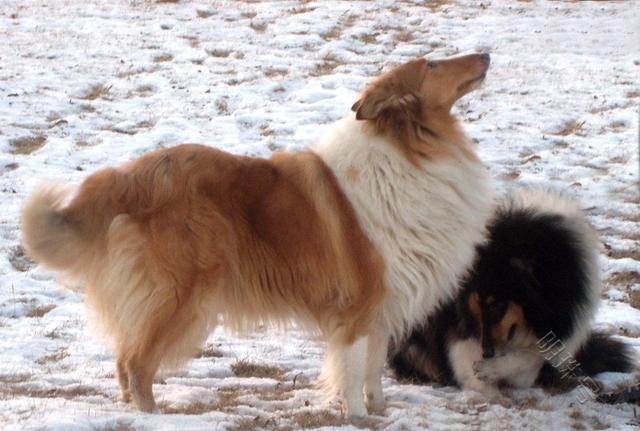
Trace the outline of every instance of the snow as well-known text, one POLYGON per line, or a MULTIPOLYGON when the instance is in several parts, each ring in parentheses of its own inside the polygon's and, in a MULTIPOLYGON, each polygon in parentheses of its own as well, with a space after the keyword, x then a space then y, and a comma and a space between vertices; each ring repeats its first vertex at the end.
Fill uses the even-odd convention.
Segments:
MULTIPOLYGON (((420 55, 440 56, 485 50, 492 53, 492 64, 486 84, 455 107, 496 180, 505 188, 523 185, 551 185, 579 199, 601 236, 604 301, 596 326, 621 336, 640 352, 640 311, 630 305, 630 293, 640 289, 640 198, 638 192, 638 133, 640 10, 634 2, 570 2, 467 0, 345 2, 333 1, 283 1, 259 2, 116 0, 3 0, 0 7, 0 428, 7 430, 180 429, 391 429, 564 429, 631 429, 638 425, 633 406, 579 402, 577 392, 552 395, 537 389, 512 391, 512 405, 488 404, 477 394, 446 388, 398 384, 389 373, 383 380, 389 405, 384 415, 349 423, 337 405, 326 405, 313 385, 321 365, 323 346, 319 340, 294 329, 284 333, 268 330, 241 339, 217 330, 207 340, 207 354, 158 379, 153 389, 165 415, 139 413, 119 400, 112 353, 92 327, 81 294, 65 289, 51 274, 31 265, 20 254, 19 214, 23 200, 38 183, 55 180, 80 181, 99 167, 121 163, 152 149, 188 142, 205 143, 238 154, 267 156, 277 149, 295 150, 310 146, 331 122, 347 114, 361 89, 381 71, 420 55), (236 377, 231 366, 242 360, 278 367, 282 374, 275 377, 236 377)), ((602 375, 606 387, 633 383, 634 375, 602 375)))

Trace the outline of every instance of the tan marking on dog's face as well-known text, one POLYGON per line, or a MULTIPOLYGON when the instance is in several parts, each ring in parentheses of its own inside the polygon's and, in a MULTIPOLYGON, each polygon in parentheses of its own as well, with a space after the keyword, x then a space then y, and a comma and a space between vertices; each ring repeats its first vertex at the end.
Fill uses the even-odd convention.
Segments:
POLYGON ((510 301, 502 319, 492 327, 492 336, 496 346, 505 346, 510 340, 510 333, 515 324, 515 329, 516 333, 525 329, 528 327, 522 307, 514 302, 510 301))
POLYGON ((469 295, 468 302, 468 307, 474 318, 481 326, 482 322, 482 312, 480 304, 480 298, 478 293, 474 292, 469 295))

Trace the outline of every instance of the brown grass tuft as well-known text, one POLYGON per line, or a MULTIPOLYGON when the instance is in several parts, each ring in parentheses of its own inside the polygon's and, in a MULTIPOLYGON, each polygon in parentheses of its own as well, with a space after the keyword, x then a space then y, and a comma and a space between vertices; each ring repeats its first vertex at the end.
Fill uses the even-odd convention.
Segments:
POLYGON ((55 304, 47 304, 45 305, 39 305, 30 310, 26 315, 26 317, 42 317, 46 314, 57 307, 56 306, 55 304))
POLYGON ((636 249, 618 250, 611 249, 606 252, 608 256, 615 259, 630 258, 634 260, 640 261, 640 249, 636 249))
POLYGON ((354 36, 355 39, 360 41, 366 44, 372 44, 376 43, 378 33, 365 33, 354 36))
POLYGON ((105 428, 100 428, 99 431, 136 431, 140 429, 135 427, 130 423, 119 422, 111 426, 109 426, 105 428))
POLYGON ((270 378, 280 380, 286 372, 286 370, 280 367, 264 364, 259 364, 246 359, 239 359, 231 365, 231 369, 234 374, 239 377, 249 377, 270 378))
POLYGON ((341 34, 341 30, 340 28, 336 26, 325 32, 320 34, 320 37, 326 41, 335 40, 339 38, 341 34))
POLYGON ((199 9, 195 11, 197 12, 196 13, 199 18, 205 18, 205 19, 215 15, 215 12, 213 11, 199 9))
POLYGON ((623 272, 614 272, 608 280, 608 284, 623 285, 629 286, 632 284, 640 284, 640 273, 633 271, 627 271, 623 272))
POLYGON ((21 272, 27 272, 37 264, 29 258, 26 254, 24 249, 21 244, 11 248, 8 254, 8 259, 13 268, 21 272))
POLYGON ((219 358, 224 356, 223 352, 216 348, 216 347, 212 345, 208 345, 198 353, 195 357, 198 358, 219 358))
POLYGON ((44 146, 47 140, 47 137, 43 135, 38 135, 26 137, 16 138, 9 141, 10 147, 11 147, 9 151, 12 154, 30 154, 44 146))
POLYGON ((322 62, 317 64, 310 72, 310 76, 320 76, 329 74, 333 72, 335 68, 336 68, 344 63, 337 57, 333 55, 329 54, 322 58, 322 62))
POLYGON ((259 33, 264 33, 268 27, 266 23, 262 22, 259 22, 251 21, 249 25, 250 28, 259 33))
POLYGON ((58 362, 69 356, 67 349, 62 346, 53 353, 49 355, 44 356, 36 360, 35 362, 40 365, 45 365, 52 362, 58 362))
POLYGON ((556 135, 563 136, 567 136, 572 134, 580 136, 585 125, 585 121, 569 120, 556 130, 551 132, 551 134, 556 135))
POLYGON ((335 427, 339 426, 352 425, 357 428, 366 429, 376 429, 379 424, 379 421, 373 418, 362 418, 351 420, 327 410, 320 411, 308 411, 295 413, 292 418, 297 426, 302 429, 312 429, 324 427, 335 427))
POLYGON ((153 58, 153 62, 158 63, 172 61, 174 57, 170 54, 163 54, 156 56, 153 58))
POLYGON ((629 293, 629 304, 633 307, 640 310, 640 291, 636 290, 629 293))
POLYGON ((112 86, 103 84, 98 84, 89 88, 84 95, 79 98, 86 100, 94 100, 100 98, 104 98, 110 93, 112 86))
POLYGON ((217 391, 218 396, 216 400, 208 403, 198 402, 183 406, 175 407, 165 406, 163 407, 160 403, 160 409, 163 413, 168 414, 201 415, 201 414, 213 411, 230 411, 239 406, 239 393, 230 391, 217 391))
POLYGON ((84 385, 69 385, 65 387, 47 389, 35 386, 30 382, 11 382, 0 386, 0 399, 8 399, 21 396, 33 398, 63 398, 69 400, 75 399, 79 397, 96 396, 111 399, 109 395, 92 387, 84 385))
POLYGON ((243 18, 252 19, 256 17, 257 16, 257 12, 253 11, 246 11, 248 12, 243 12, 241 15, 243 18))
POLYGON ((228 57, 231 53, 231 50, 219 49, 213 49, 209 50, 205 50, 209 55, 215 57, 220 58, 224 58, 228 57))

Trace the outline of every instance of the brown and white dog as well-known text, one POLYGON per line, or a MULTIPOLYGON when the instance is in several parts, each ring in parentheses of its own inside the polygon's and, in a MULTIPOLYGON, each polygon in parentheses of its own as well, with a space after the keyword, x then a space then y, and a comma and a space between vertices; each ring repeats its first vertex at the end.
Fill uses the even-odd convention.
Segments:
POLYGON ((329 344, 323 378, 332 393, 344 397, 349 416, 366 415, 363 388, 369 409, 384 408, 381 375, 389 336, 398 337, 456 293, 458 278, 472 262, 475 245, 482 240, 492 201, 492 186, 487 172, 450 110, 454 102, 482 82, 490 63, 486 53, 436 61, 416 60, 397 67, 374 81, 352 108, 356 113, 338 122, 311 151, 276 154, 269 159, 236 156, 202 145, 186 145, 155 151, 125 165, 101 170, 87 178, 77 190, 64 186, 48 186, 35 191, 25 204, 22 221, 25 248, 37 262, 85 282, 87 300, 115 344, 119 380, 125 400, 132 398, 139 410, 155 410, 151 384, 159 367, 179 363, 200 346, 220 318, 232 329, 245 330, 258 323, 284 323, 294 320, 321 330, 329 344))

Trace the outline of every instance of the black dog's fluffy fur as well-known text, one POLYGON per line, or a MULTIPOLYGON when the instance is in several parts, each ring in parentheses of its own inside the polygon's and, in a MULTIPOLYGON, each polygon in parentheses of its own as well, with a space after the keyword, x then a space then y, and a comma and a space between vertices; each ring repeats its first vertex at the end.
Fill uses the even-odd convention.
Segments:
MULTIPOLYGON (((575 375, 592 376, 605 371, 629 372, 633 367, 630 349, 623 343, 601 333, 585 331, 585 324, 589 326, 600 296, 596 260, 595 241, 588 240, 581 213, 563 207, 568 201, 559 195, 546 191, 549 195, 540 199, 544 194, 534 193, 530 202, 525 192, 524 198, 512 198, 507 205, 500 207, 488 228, 488 241, 478 248, 476 261, 456 298, 445 304, 422 325, 415 328, 404 341, 390 350, 390 365, 399 378, 478 389, 456 378, 456 353, 452 351, 453 343, 470 339, 477 341, 479 355, 476 364, 496 355, 510 354, 508 343, 495 353, 492 341, 485 336, 492 325, 498 325, 505 312, 505 303, 518 304, 523 312, 525 325, 512 324, 509 339, 516 333, 529 335, 529 347, 551 331, 561 340, 570 340, 574 337, 581 337, 572 353, 579 366, 574 371, 575 375), (479 299, 481 314, 471 312, 470 299, 475 293, 479 299), (478 321, 478 315, 484 316, 478 321)), ((558 385, 558 371, 543 359, 530 361, 534 378, 542 368, 539 378, 547 384, 558 385)))

